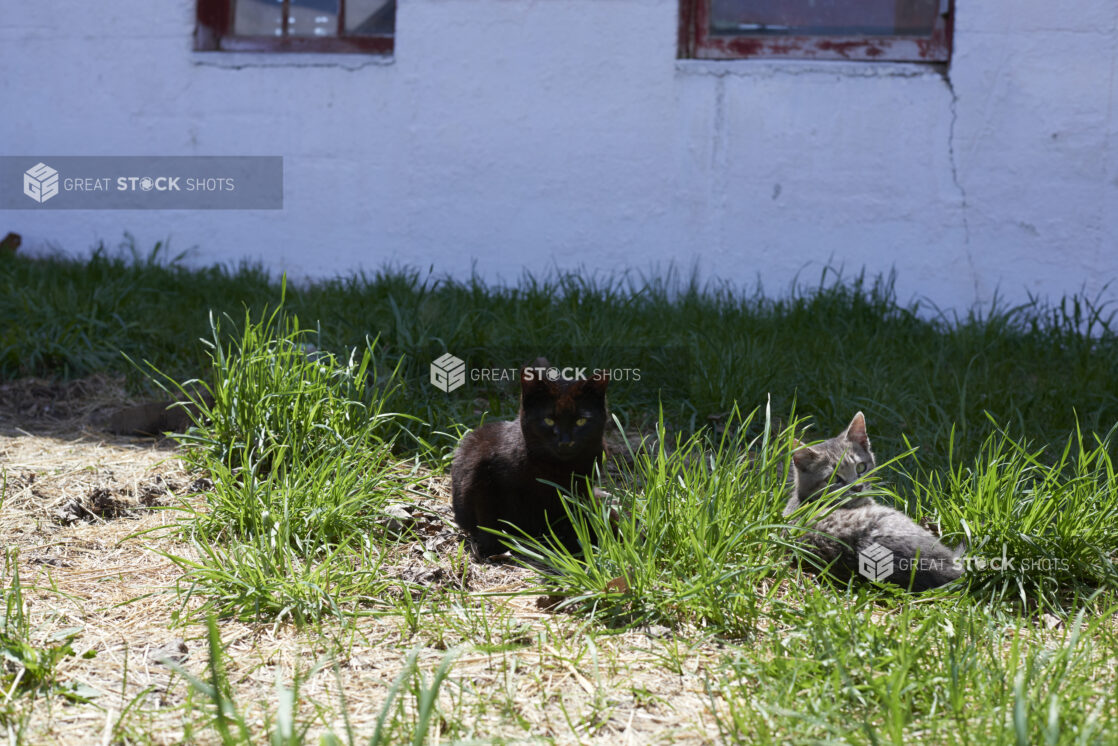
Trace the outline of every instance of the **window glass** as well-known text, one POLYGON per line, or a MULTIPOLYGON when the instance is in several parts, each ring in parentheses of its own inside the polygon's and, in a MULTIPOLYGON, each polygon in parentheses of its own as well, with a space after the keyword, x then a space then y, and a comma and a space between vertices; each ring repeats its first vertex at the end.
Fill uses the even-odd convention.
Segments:
POLYGON ((233 26, 237 34, 249 36, 282 36, 282 0, 236 0, 235 5, 233 26))
POLYGON ((345 7, 346 18, 345 29, 347 34, 362 35, 390 35, 394 33, 394 24, 396 4, 395 0, 346 0, 345 7))
POLYGON ((711 0, 710 32, 717 35, 756 34, 764 35, 899 36, 909 35, 926 36, 932 33, 939 12, 940 0, 711 0))
POLYGON ((290 0, 288 26, 288 36, 308 36, 313 37, 336 36, 338 29, 338 0, 290 0))

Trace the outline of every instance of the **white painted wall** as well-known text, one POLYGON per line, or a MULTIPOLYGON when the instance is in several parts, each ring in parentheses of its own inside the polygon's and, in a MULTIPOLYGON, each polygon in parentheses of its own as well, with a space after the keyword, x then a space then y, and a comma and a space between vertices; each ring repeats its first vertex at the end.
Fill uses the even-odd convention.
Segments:
POLYGON ((676 61, 676 0, 401 0, 396 53, 390 65, 355 56, 289 56, 191 52, 194 0, 120 0, 112 3, 56 0, 11 4, 0 15, 0 155, 283 155, 287 174, 283 212, 1 212, 0 232, 18 231, 31 251, 53 246, 78 253, 131 232, 143 247, 170 236, 173 250, 193 247, 196 264, 256 258, 299 276, 332 275, 394 262, 466 276, 474 265, 487 278, 514 281, 524 268, 540 273, 555 265, 613 272, 698 263, 703 274, 782 291, 797 273, 813 282, 826 262, 878 272, 897 267, 902 298, 924 295, 941 306, 961 308, 999 293, 1008 300, 1100 289, 1118 276, 1118 2, 1107 0, 957 0, 955 52, 948 79, 921 65, 676 61))

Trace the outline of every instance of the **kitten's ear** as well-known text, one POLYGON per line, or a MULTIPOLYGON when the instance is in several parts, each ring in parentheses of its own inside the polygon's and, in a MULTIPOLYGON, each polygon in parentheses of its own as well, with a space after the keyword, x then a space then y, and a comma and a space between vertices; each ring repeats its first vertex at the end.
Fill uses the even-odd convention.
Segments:
POLYGON ((810 468, 817 462, 819 455, 812 447, 803 446, 798 440, 794 441, 796 450, 793 451, 792 456, 793 463, 797 468, 806 470, 810 468))
POLYGON ((609 381, 609 372, 605 370, 597 370, 585 383, 585 389, 604 397, 609 381))
POLYGON ((859 445, 866 450, 870 450, 870 444, 866 428, 865 419, 863 413, 859 411, 854 417, 845 432, 845 435, 847 439, 859 445))
POLYGON ((520 372, 521 389, 524 396, 542 391, 547 388, 547 381, 544 374, 546 370, 550 366, 545 358, 541 357, 522 368, 520 372))

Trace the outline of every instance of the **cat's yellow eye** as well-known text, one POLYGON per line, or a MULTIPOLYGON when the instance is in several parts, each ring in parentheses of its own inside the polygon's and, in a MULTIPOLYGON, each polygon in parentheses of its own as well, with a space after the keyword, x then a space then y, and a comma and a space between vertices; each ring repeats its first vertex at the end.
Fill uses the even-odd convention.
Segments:
POLYGON ((552 427, 555 425, 555 421, 551 418, 544 418, 544 422, 546 426, 552 427))
POLYGON ((856 465, 856 473, 860 475, 864 473, 867 468, 867 463, 861 462, 856 465))
POLYGON ((586 424, 587 422, 587 418, 580 418, 575 421, 576 426, 582 426, 586 424))

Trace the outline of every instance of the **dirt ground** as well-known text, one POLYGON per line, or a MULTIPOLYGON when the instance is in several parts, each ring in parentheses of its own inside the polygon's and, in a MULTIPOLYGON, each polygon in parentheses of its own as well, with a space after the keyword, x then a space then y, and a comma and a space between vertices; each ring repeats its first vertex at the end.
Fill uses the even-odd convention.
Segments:
MULTIPOLYGON (((205 626, 174 624, 182 599, 174 591, 181 572, 163 553, 190 556, 190 547, 168 530, 183 499, 199 506, 211 485, 205 475, 188 473, 171 441, 109 435, 103 428, 109 415, 130 401, 120 380, 96 377, 65 383, 26 379, 0 384, 0 475, 7 475, 0 506, 0 547, 16 547, 36 641, 52 641, 76 629, 75 652, 60 664, 61 679, 93 695, 88 703, 73 703, 60 696, 38 697, 31 706, 23 743, 217 742, 216 732, 205 728, 206 711, 184 678, 162 662, 171 658, 204 680, 208 657, 205 626)), ((471 737, 570 743, 710 742, 718 737, 702 675, 720 654, 717 644, 695 644, 697 636, 677 637, 666 628, 589 635, 585 618, 540 609, 538 595, 514 595, 527 589, 531 572, 510 564, 472 563, 463 602, 409 623, 398 615, 370 616, 311 629, 221 621, 219 626, 236 703, 264 742, 264 718, 277 708, 276 678, 289 685, 297 672, 310 676, 301 684, 299 718, 313 721, 310 743, 328 726, 344 738, 343 705, 359 743, 368 740, 389 687, 414 649, 427 676, 450 648, 462 646, 439 701, 445 719, 464 724, 471 737), (479 616, 492 621, 500 646, 476 639, 479 616)), ((448 484, 413 465, 400 465, 414 473, 413 489, 424 516, 416 541, 401 545, 391 571, 414 583, 448 582, 459 539, 450 516, 448 484)), ((434 727, 431 742, 445 740, 434 727)))

